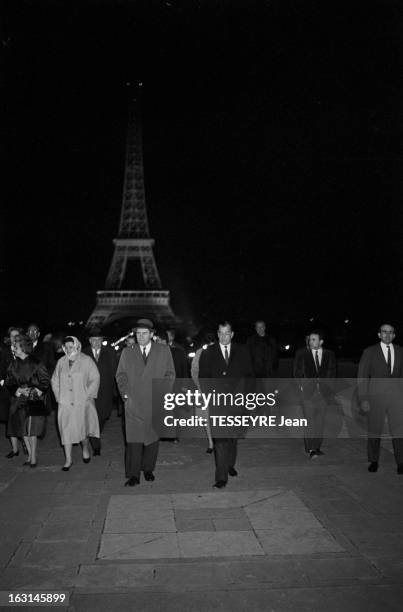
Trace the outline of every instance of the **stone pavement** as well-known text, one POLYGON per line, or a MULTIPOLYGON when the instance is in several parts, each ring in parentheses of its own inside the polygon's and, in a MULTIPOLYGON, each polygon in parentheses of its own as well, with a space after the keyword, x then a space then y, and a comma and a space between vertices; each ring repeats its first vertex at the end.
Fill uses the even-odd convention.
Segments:
POLYGON ((46 438, 39 443, 38 468, 23 467, 24 456, 5 460, 9 448, 4 436, 4 426, 0 425, 0 590, 61 589, 70 591, 70 611, 142 610, 209 611, 321 611, 402 610, 403 593, 403 476, 397 476, 392 454, 384 448, 378 474, 368 474, 364 440, 330 440, 324 445, 325 455, 314 462, 307 459, 300 439, 248 439, 239 441, 238 477, 232 478, 225 490, 213 490, 214 461, 203 440, 183 440, 177 445, 167 442, 161 443, 155 482, 132 488, 124 488, 123 449, 120 419, 115 416, 106 424, 102 455, 83 465, 78 447, 74 449, 74 465, 68 474, 60 471, 64 460, 51 417, 46 438))

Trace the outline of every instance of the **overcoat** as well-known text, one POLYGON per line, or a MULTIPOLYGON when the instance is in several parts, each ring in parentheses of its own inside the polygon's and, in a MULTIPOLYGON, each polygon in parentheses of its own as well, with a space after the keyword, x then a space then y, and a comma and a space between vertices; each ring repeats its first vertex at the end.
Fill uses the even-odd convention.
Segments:
POLYGON ((146 365, 144 362, 139 345, 129 348, 125 348, 122 352, 117 371, 116 378, 119 390, 122 396, 128 395, 124 405, 125 413, 125 424, 126 442, 131 443, 141 443, 148 445, 158 440, 158 424, 163 416, 159 400, 163 394, 171 391, 175 378, 175 371, 172 356, 168 346, 152 342, 146 365), (153 401, 154 403, 154 416, 153 413, 153 401))
POLYGON ((70 368, 68 356, 63 357, 57 362, 55 370, 51 380, 52 387, 58 406, 58 421, 62 444, 79 443, 88 436, 99 437, 99 424, 95 406, 95 399, 98 393, 100 378, 99 373, 94 361, 89 356, 79 353, 70 368))

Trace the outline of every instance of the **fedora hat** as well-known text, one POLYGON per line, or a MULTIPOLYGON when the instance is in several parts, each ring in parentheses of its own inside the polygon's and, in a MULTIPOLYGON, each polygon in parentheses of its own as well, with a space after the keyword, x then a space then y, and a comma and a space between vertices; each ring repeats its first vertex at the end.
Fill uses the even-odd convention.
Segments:
POLYGON ((154 326, 151 320, 146 318, 142 318, 138 320, 137 321, 133 329, 133 330, 142 329, 147 329, 151 331, 154 331, 154 326))

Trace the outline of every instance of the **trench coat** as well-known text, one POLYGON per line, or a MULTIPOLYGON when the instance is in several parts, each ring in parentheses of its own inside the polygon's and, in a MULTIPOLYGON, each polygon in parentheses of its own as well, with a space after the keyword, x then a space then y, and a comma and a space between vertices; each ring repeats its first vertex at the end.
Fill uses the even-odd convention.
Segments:
POLYGON ((117 384, 122 397, 128 395, 124 405, 125 415, 125 431, 127 443, 142 443, 147 446, 159 439, 158 426, 161 422, 162 414, 161 405, 159 400, 163 393, 171 392, 175 377, 175 371, 172 356, 168 346, 152 342, 146 365, 143 360, 139 345, 132 348, 125 348, 121 355, 116 376, 117 384))
POLYGON ((79 353, 70 368, 67 355, 57 362, 55 370, 51 380, 52 387, 58 406, 58 422, 62 445, 79 443, 87 437, 99 437, 99 424, 95 404, 100 382, 100 375, 94 361, 89 356, 79 353))

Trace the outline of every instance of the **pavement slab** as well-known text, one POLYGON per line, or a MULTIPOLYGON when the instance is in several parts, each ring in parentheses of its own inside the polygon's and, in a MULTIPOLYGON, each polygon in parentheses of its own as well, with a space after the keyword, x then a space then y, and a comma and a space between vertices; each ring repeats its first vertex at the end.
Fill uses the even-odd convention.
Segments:
POLYGON ((51 418, 46 438, 39 442, 38 468, 34 471, 4 458, 8 445, 0 453, 0 589, 66 589, 71 593, 70 611, 155 610, 209 612, 213 610, 234 611, 358 612, 401 609, 403 594, 403 522, 403 479, 396 474, 393 457, 387 447, 383 447, 380 468, 375 476, 367 472, 365 440, 325 440, 325 456, 315 463, 306 458, 301 439, 239 440, 238 477, 230 479, 225 490, 213 490, 215 459, 205 454, 205 440, 181 440, 179 444, 161 443, 155 482, 144 482, 133 489, 124 486, 124 452, 120 419, 113 415, 105 427, 102 456, 82 465, 80 448, 73 448, 74 464, 71 472, 61 473, 63 457, 51 418))

